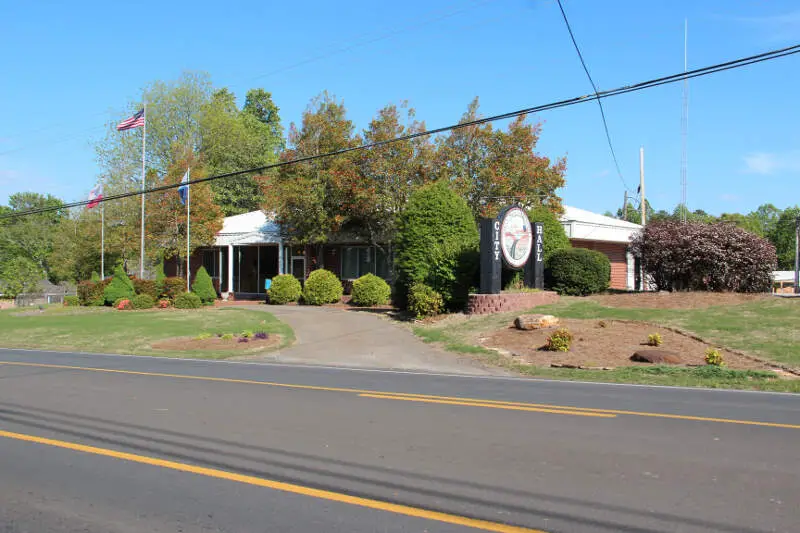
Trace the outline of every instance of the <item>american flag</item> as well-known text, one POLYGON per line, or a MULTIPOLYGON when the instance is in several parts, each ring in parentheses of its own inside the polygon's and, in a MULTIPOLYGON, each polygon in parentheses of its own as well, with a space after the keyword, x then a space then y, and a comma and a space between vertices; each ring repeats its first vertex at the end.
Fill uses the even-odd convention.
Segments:
POLYGON ((145 115, 144 109, 142 109, 129 118, 124 120, 117 125, 117 131, 123 131, 139 127, 144 126, 145 122, 145 115))

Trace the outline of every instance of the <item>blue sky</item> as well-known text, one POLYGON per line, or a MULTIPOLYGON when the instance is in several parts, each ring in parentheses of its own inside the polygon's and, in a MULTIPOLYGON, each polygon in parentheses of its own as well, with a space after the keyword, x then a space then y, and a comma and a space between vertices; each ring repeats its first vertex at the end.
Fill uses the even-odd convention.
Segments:
MULTIPOLYGON (((68 201, 85 199, 97 176, 93 147, 109 118, 122 118, 125 107, 149 81, 174 79, 184 70, 209 71, 216 86, 228 86, 241 98, 250 87, 271 90, 286 125, 297 120, 310 99, 324 89, 343 99, 356 126, 363 129, 380 106, 407 99, 430 128, 456 123, 473 96, 480 96, 483 115, 490 115, 588 93, 590 88, 553 0, 486 0, 378 2, 345 0, 341 2, 136 2, 0 2, 0 204, 14 191, 49 192, 68 201)), ((688 155, 688 206, 714 213, 751 210, 769 201, 783 208, 800 202, 800 108, 794 100, 800 78, 800 55, 691 81, 688 155)), ((590 70, 601 90, 683 70, 683 19, 689 20, 689 69, 800 42, 800 8, 793 0, 691 1, 622 1, 562 0, 590 70)), ((681 123, 681 85, 677 84, 605 100, 610 130, 625 181, 634 191, 638 183, 638 150, 644 146, 648 198, 656 209, 672 209, 680 199, 681 123)), ((567 204, 599 212, 619 208, 625 190, 614 168, 596 104, 588 103, 538 115, 545 127, 537 151, 550 157, 568 156, 567 187, 561 191, 567 204)))

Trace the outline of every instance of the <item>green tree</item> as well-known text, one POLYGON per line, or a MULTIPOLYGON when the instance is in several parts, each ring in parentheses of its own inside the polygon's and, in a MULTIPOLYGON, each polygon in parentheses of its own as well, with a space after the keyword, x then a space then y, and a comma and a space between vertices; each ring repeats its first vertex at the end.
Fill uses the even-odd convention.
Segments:
POLYGON ((779 270, 794 270, 795 248, 796 222, 797 217, 800 217, 800 207, 795 206, 783 210, 768 237, 776 249, 779 270))
MULTIPOLYGON (((65 211, 58 209, 46 212, 9 218, 0 220, 0 264, 10 261, 17 257, 23 257, 33 262, 41 272, 49 276, 50 267, 49 257, 53 249, 54 238, 53 234, 59 223, 66 215, 65 211)), ((52 196, 29 192, 13 193, 9 198, 9 206, 3 210, 8 214, 22 213, 34 209, 47 209, 60 207, 64 203, 59 199, 52 196)))
POLYGON ((43 269, 31 259, 23 256, 17 255, 4 262, 0 263, 0 292, 5 297, 13 298, 20 294, 36 290, 43 277, 44 273, 43 269))
POLYGON ((724 213, 719 216, 719 221, 732 223, 741 228, 757 235, 761 237, 765 237, 764 230, 764 224, 756 217, 752 213, 745 215, 738 213, 724 213))
POLYGON ((770 235, 778 221, 781 215, 782 211, 770 203, 766 204, 763 204, 754 211, 747 215, 754 218, 761 224, 761 235, 770 235))
POLYGON ((192 284, 192 292, 198 296, 204 304, 212 304, 217 297, 216 291, 214 288, 212 279, 204 267, 202 265, 196 274, 194 282, 192 284))
POLYGON ((529 209, 527 213, 531 223, 540 222, 543 224, 544 239, 544 258, 546 264, 554 252, 558 250, 572 248, 571 243, 559 219, 551 210, 544 206, 539 206, 529 209))
MULTIPOLYGON (((356 155, 352 153, 283 166, 276 172, 269 173, 264 179, 264 190, 266 194, 265 208, 276 213, 278 221, 282 224, 287 235, 297 243, 324 243, 331 233, 342 229, 354 220, 353 213, 361 211, 369 196, 359 194, 362 185, 356 164, 356 155)), ((289 133, 289 148, 280 157, 285 161, 337 151, 361 144, 361 139, 354 135, 354 125, 347 117, 344 103, 325 92, 312 100, 304 112, 300 128, 292 122, 289 133)))
MULTIPOLYGON (((627 206, 627 215, 623 214, 623 209, 619 208, 616 214, 616 218, 637 224, 641 224, 641 212, 640 205, 635 205, 633 199, 629 199, 629 202, 627 206)), ((646 204, 646 209, 647 221, 652 221, 655 217, 656 213, 650 204, 649 200, 645 200, 646 204)))
POLYGON ((397 296, 403 306, 409 289, 414 283, 423 283, 440 293, 449 307, 455 308, 464 303, 469 287, 473 280, 477 263, 478 230, 470 209, 465 200, 449 188, 443 180, 422 187, 410 195, 407 207, 400 216, 396 246, 395 267, 397 271, 397 296))

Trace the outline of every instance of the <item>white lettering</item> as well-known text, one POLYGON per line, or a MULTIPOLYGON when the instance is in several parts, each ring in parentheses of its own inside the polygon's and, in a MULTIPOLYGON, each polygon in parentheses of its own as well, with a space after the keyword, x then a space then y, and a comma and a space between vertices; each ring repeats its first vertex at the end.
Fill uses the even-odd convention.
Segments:
POLYGON ((541 232, 538 232, 537 235, 537 244, 539 243, 543 243, 543 236, 541 232))
POLYGON ((500 257, 500 253, 499 251, 495 251, 494 254, 494 259, 497 261, 499 261, 500 257))
POLYGON ((543 257, 541 252, 537 251, 536 260, 537 262, 541 262, 543 261, 543 257))

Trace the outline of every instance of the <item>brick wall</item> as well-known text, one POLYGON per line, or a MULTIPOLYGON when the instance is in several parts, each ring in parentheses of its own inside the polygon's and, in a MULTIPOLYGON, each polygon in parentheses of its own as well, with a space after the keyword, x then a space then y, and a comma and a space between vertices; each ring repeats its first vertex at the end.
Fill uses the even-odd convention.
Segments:
POLYGON ((614 243, 595 241, 571 240, 572 246, 578 248, 584 248, 598 251, 604 254, 609 258, 611 265, 611 271, 610 288, 614 289, 627 290, 627 256, 626 258, 627 245, 623 243, 614 243))
POLYGON ((559 297, 557 293, 549 291, 542 291, 538 292, 514 293, 488 294, 471 294, 468 296, 467 309, 467 314, 487 314, 514 311, 518 311, 527 310, 533 307, 557 302, 559 297))

